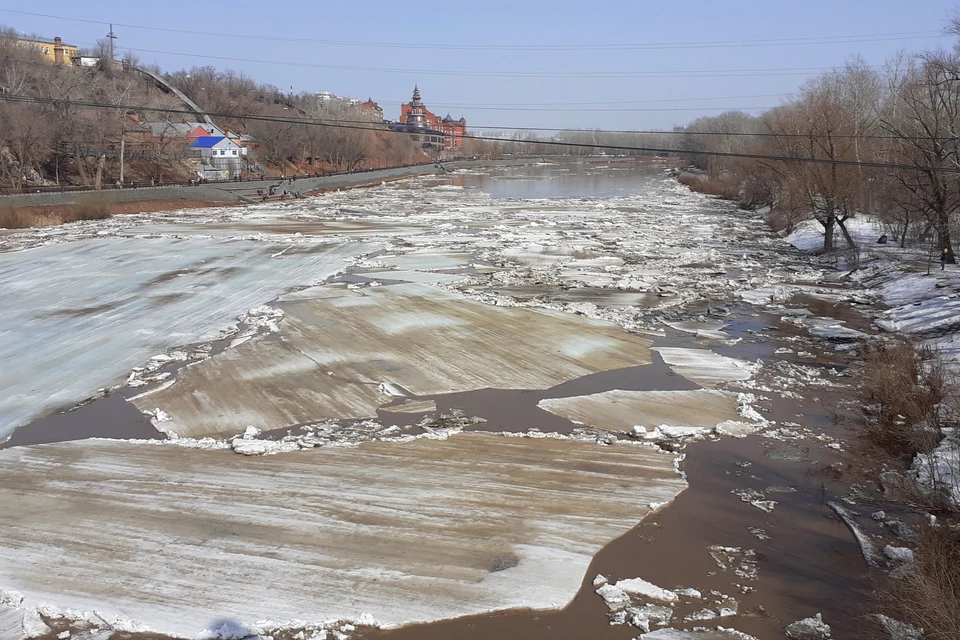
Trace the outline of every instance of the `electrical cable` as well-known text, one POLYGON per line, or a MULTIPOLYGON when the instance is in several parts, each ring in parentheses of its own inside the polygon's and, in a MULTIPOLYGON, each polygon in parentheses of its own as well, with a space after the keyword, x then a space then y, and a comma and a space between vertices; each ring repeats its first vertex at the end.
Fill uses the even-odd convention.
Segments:
POLYGON ((73 22, 151 31, 210 37, 241 38, 247 40, 257 40, 356 47, 458 50, 541 51, 558 51, 684 49, 786 46, 838 44, 936 38, 946 37, 942 31, 919 31, 771 39, 636 43, 550 44, 512 45, 474 43, 407 43, 318 39, 260 34, 240 34, 139 25, 60 16, 5 8, 0 7, 0 11, 21 15, 73 22))
MULTIPOLYGON (((803 157, 780 156, 768 154, 677 149, 670 148, 631 146, 611 144, 577 143, 549 140, 516 140, 467 134, 466 139, 504 143, 532 143, 540 145, 650 153, 768 160, 787 163, 812 164, 864 167, 960 174, 960 167, 927 167, 894 163, 803 157)), ((57 104, 116 110, 144 111, 197 116, 194 111, 187 110, 119 104, 109 104, 83 101, 59 100, 3 95, 2 100, 9 102, 53 105, 57 104)), ((383 126, 345 124, 340 121, 327 121, 238 114, 206 113, 212 117, 228 118, 308 126, 317 126, 355 130, 386 132, 391 131, 383 126)), ((408 132, 394 132, 406 136, 408 132)))

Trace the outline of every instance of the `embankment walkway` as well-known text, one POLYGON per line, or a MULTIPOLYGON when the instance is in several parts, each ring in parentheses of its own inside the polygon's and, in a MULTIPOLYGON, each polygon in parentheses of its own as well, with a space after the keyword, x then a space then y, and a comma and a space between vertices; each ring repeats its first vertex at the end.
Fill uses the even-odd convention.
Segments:
MULTIPOLYGON (((463 160, 356 172, 314 177, 298 177, 291 183, 278 177, 260 180, 207 183, 190 186, 181 184, 164 186, 127 188, 119 189, 113 187, 95 191, 88 190, 64 192, 53 192, 0 196, 0 205, 16 207, 74 204, 83 195, 93 193, 103 194, 110 202, 131 202, 180 199, 199 202, 248 203, 257 201, 257 189, 267 191, 273 185, 278 196, 285 190, 305 194, 320 190, 348 188, 422 175, 439 174, 457 169, 499 165, 519 165, 544 161, 538 157, 497 160, 463 160)), ((570 161, 574 158, 555 158, 556 161, 570 161)))

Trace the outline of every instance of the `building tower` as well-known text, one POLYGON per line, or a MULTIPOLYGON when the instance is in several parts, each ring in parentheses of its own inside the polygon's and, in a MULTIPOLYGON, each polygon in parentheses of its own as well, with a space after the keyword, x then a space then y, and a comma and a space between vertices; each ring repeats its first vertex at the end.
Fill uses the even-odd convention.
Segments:
POLYGON ((409 104, 410 108, 404 123, 413 126, 426 128, 429 124, 426 116, 424 106, 421 100, 421 96, 417 85, 416 84, 411 101, 409 104))

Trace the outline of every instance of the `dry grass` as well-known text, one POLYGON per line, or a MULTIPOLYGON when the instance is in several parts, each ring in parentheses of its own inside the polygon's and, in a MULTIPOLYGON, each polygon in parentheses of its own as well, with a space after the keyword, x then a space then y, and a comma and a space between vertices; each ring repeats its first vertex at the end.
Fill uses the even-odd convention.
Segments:
POLYGON ((34 216, 28 212, 22 211, 10 206, 0 207, 0 228, 11 229, 20 229, 29 228, 35 226, 34 216))
POLYGON ((101 193, 83 194, 75 204, 59 205, 43 205, 15 207, 5 203, 0 208, 0 228, 11 229, 21 229, 51 226, 82 220, 99 220, 111 217, 111 204, 107 196, 101 193))
POLYGON ((885 588, 886 593, 883 599, 889 616, 925 630, 924 639, 929 640, 960 640, 960 532, 946 523, 938 526, 923 528, 914 548, 915 564, 902 574, 892 576, 885 588))
POLYGON ((766 217, 767 223, 774 232, 783 232, 787 234, 792 233, 796 226, 801 222, 810 218, 807 212, 780 206, 773 206, 770 210, 766 217))
POLYGON ((892 457, 907 463, 918 453, 926 453, 933 449, 941 438, 941 403, 945 398, 946 388, 943 369, 929 351, 916 349, 910 342, 891 345, 882 344, 866 347, 861 391, 864 404, 865 421, 863 435, 892 457))
MULTIPOLYGON (((865 353, 862 389, 866 422, 864 433, 868 441, 890 456, 908 465, 916 454, 929 452, 941 442, 944 425, 956 420, 957 387, 955 378, 929 350, 919 349, 909 343, 868 347, 865 353)), ((905 499, 927 511, 940 513, 938 525, 921 527, 918 538, 910 544, 916 561, 892 571, 879 586, 876 597, 884 613, 894 619, 924 630, 923 638, 929 640, 960 640, 960 528, 955 510, 949 501, 921 489, 908 479, 903 486, 905 499)))
POLYGON ((736 201, 740 201, 740 186, 737 180, 730 178, 713 178, 707 175, 684 172, 678 176, 678 181, 692 190, 699 193, 716 196, 722 199, 736 201))
POLYGON ((80 197, 75 205, 67 212, 63 213, 63 222, 68 222, 82 220, 97 220, 111 218, 109 200, 103 193, 90 193, 80 197))

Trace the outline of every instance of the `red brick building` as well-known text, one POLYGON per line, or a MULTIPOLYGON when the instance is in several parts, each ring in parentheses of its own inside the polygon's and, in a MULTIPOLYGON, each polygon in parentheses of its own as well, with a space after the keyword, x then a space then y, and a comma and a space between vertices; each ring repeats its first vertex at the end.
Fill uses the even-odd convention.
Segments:
POLYGON ((379 105, 370 98, 365 102, 359 104, 359 108, 364 112, 379 122, 383 122, 383 110, 379 105))
POLYGON ((401 112, 399 123, 409 128, 416 127, 437 131, 443 133, 443 149, 450 150, 459 150, 463 148, 463 139, 466 132, 466 120, 462 117, 458 120, 454 120, 449 114, 442 119, 428 110, 422 102, 419 89, 415 86, 411 102, 401 104, 401 112))

